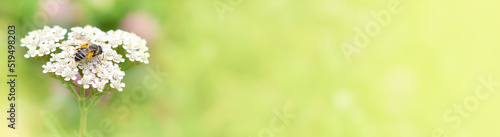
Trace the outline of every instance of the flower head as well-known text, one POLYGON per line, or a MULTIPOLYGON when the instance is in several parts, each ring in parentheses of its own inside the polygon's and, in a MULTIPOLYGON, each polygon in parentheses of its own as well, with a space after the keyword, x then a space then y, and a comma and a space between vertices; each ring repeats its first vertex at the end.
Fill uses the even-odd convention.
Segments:
POLYGON ((119 91, 122 91, 125 85, 122 81, 126 73, 119 68, 125 63, 139 62, 147 64, 149 55, 145 40, 134 34, 120 30, 104 32, 97 28, 88 25, 84 27, 73 27, 69 33, 64 29, 58 26, 51 27, 45 27, 41 30, 37 30, 30 32, 26 37, 21 40, 21 46, 26 47, 29 49, 25 56, 27 58, 48 55, 48 60, 42 67, 44 68, 43 73, 53 73, 66 81, 75 80, 86 89, 91 87, 100 91, 109 90, 106 85, 119 91), (75 61, 75 55, 81 46, 81 45, 90 43, 95 44, 102 48, 102 53, 94 56, 86 55, 87 57, 79 61, 75 61), (77 80, 77 75, 81 75, 81 79, 77 80), (68 39, 64 40, 66 34, 68 39), (116 50, 122 48, 125 50, 116 50))

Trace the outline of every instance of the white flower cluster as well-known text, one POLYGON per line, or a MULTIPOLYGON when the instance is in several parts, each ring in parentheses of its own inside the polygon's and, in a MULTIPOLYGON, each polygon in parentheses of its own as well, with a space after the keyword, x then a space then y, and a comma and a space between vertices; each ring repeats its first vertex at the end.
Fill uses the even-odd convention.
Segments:
POLYGON ((21 45, 19 46, 26 47, 29 49, 27 53, 28 54, 23 55, 27 58, 47 55, 56 50, 56 48, 61 44, 57 43, 57 42, 65 38, 64 37, 64 36, 67 32, 67 30, 62 28, 58 26, 55 26, 52 28, 45 26, 43 29, 30 32, 28 34, 25 38, 21 39, 21 45))
MULTIPOLYGON (((37 47, 41 47, 39 43, 51 43, 61 50, 60 52, 50 54, 51 56, 50 60, 46 64, 42 66, 44 68, 43 73, 52 72, 59 76, 63 77, 67 81, 76 79, 80 72, 83 74, 82 78, 77 81, 77 83, 82 85, 86 90, 91 86, 102 92, 108 83, 110 87, 122 91, 125 84, 121 81, 125 75, 125 72, 119 67, 119 63, 125 62, 125 60, 121 54, 118 54, 116 50, 121 46, 127 51, 126 56, 129 61, 137 61, 147 64, 149 55, 145 40, 132 33, 129 33, 121 30, 104 32, 97 28, 88 25, 85 27, 75 27, 71 28, 72 32, 68 33, 68 37, 67 41, 58 42, 64 38, 57 37, 57 39, 37 39, 37 37, 46 37, 46 36, 36 31, 30 32, 28 36, 21 41, 22 45, 31 48, 28 52, 29 57, 33 57, 30 53, 31 49, 36 49, 35 53, 40 53, 41 51, 37 47), (79 61, 75 61, 75 55, 80 45, 89 43, 90 42, 102 47, 102 54, 92 57, 83 59, 79 61)), ((54 32, 56 28, 61 28, 56 26, 50 32, 54 32)), ((55 49, 49 51, 57 51, 55 49)), ((64 34, 67 32, 64 29, 64 34)))
POLYGON ((147 54, 148 48, 146 45, 146 40, 143 39, 139 37, 135 34, 134 33, 130 33, 120 30, 116 30, 118 31, 108 31, 107 34, 108 41, 110 45, 114 48, 118 46, 119 45, 123 44, 123 48, 127 51, 126 57, 130 59, 130 61, 138 61, 147 64, 149 63, 148 58, 150 55, 148 52, 147 54))

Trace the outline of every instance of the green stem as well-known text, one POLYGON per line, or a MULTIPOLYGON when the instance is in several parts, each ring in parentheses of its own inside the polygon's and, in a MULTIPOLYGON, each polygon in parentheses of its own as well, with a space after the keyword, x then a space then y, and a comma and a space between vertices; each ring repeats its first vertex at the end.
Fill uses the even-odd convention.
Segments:
POLYGON ((88 111, 93 107, 94 107, 96 103, 100 101, 101 97, 105 94, 98 94, 97 93, 96 98, 93 99, 91 103, 87 106, 86 111, 88 111))
POLYGON ((82 87, 72 82, 68 82, 69 84, 74 86, 75 87, 81 89, 79 90, 84 90, 81 88, 82 87))
POLYGON ((79 106, 80 108, 80 137, 85 137, 86 135, 87 116, 87 112, 88 113, 85 108, 86 108, 85 97, 85 88, 84 90, 80 90, 79 106))
POLYGON ((86 136, 86 132, 87 118, 87 114, 88 112, 84 109, 84 105, 81 104, 85 104, 84 103, 83 101, 80 101, 81 105, 80 104, 80 137, 84 137, 86 136))
POLYGON ((85 102, 90 101, 88 100, 92 100, 91 99, 94 95, 95 94, 93 88, 92 87, 90 88, 89 89, 91 93, 84 101, 85 102))
MULTIPOLYGON (((80 91, 80 100, 82 103, 85 98, 85 89, 81 90, 80 91)), ((83 88, 83 85, 82 86, 83 88)))

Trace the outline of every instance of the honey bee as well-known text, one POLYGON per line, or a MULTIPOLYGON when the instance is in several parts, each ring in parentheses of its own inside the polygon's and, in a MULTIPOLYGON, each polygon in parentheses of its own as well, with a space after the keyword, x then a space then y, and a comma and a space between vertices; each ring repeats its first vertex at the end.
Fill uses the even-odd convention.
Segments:
MULTIPOLYGON (((78 33, 73 33, 75 36, 75 38, 86 42, 85 44, 80 45, 80 47, 76 48, 75 61, 77 62, 82 60, 85 59, 85 62, 86 64, 89 58, 101 55, 103 53, 102 48, 101 46, 91 42, 90 41, 86 39, 78 33)), ((97 57, 100 63, 101 62, 99 58, 97 57)))

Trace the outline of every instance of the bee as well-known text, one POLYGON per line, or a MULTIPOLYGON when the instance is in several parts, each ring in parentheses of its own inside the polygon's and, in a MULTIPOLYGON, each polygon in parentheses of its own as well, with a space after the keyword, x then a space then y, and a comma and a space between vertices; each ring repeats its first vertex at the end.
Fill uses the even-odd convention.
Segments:
MULTIPOLYGON (((73 33, 75 36, 75 38, 86 42, 85 44, 80 45, 80 47, 76 48, 75 61, 77 62, 82 60, 85 59, 85 62, 86 64, 89 58, 101 55, 103 53, 102 48, 101 46, 91 42, 90 41, 86 39, 78 33, 73 33)), ((99 58, 97 57, 100 63, 101 62, 99 58)))

